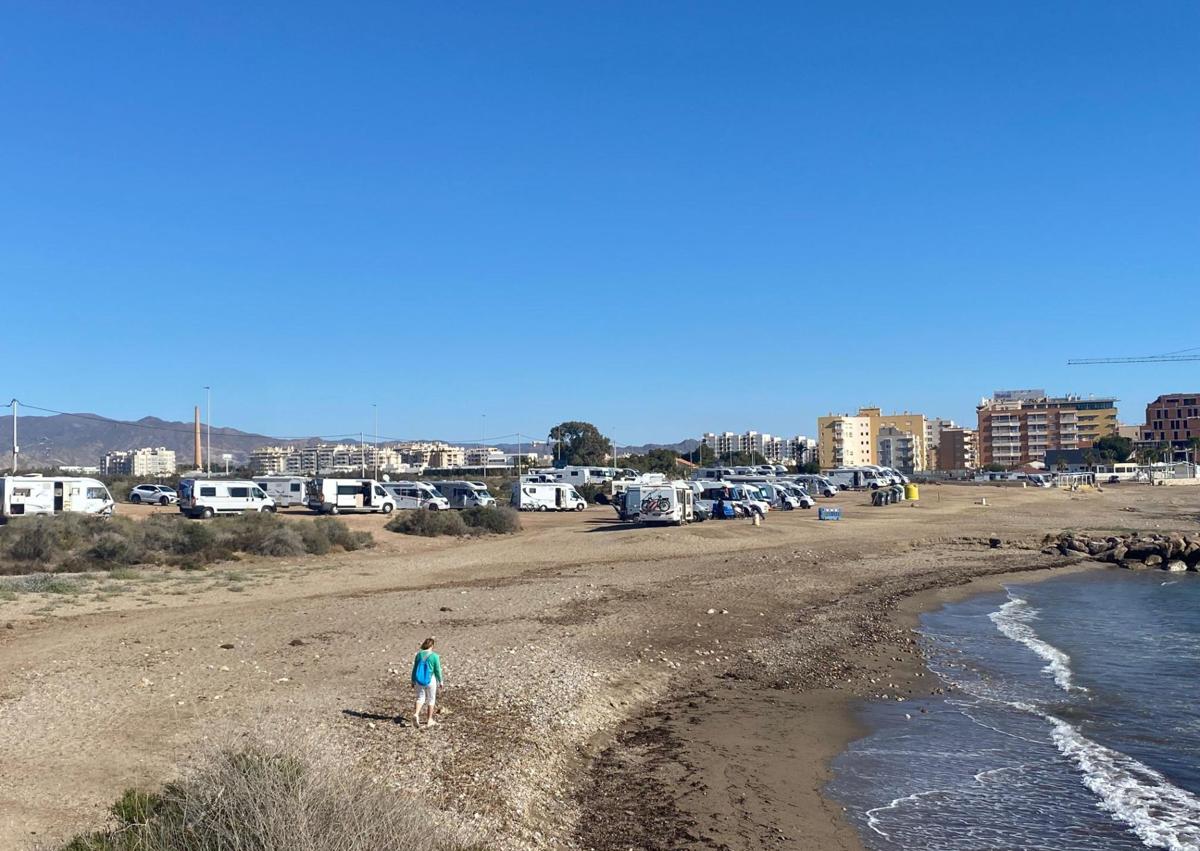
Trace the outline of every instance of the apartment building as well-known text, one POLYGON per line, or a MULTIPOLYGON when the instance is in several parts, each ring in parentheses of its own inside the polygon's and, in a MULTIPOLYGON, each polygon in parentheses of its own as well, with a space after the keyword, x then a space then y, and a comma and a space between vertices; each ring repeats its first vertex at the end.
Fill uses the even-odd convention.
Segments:
POLYGON ((838 415, 830 415, 818 418, 818 453, 821 466, 828 469, 837 467, 858 466, 875 463, 874 437, 870 418, 866 416, 838 415))
POLYGON ((110 451, 101 458, 100 471, 101 475, 124 475, 142 477, 164 477, 172 475, 176 472, 176 458, 175 451, 160 447, 121 451, 110 451))
POLYGON ((813 448, 813 440, 802 435, 786 438, 751 430, 744 433, 724 432, 719 434, 710 432, 703 435, 702 442, 719 458, 742 452, 759 454, 772 463, 782 463, 786 462, 803 463, 811 459, 813 448))
POLYGON ((1200 438, 1200 393, 1161 395, 1146 407, 1145 423, 1141 428, 1138 442, 1153 445, 1168 443, 1181 458, 1189 457, 1193 449, 1189 441, 1200 438))
POLYGON ((464 452, 464 466, 469 467, 504 469, 508 462, 508 458, 504 452, 494 447, 465 447, 464 452))
POLYGON ((909 412, 885 414, 877 407, 861 407, 856 415, 832 414, 818 418, 818 449, 821 465, 826 468, 880 463, 878 445, 881 428, 892 428, 912 436, 912 471, 927 469, 926 425, 927 421, 923 414, 909 412))
POLYGON ((255 473, 265 475, 283 473, 289 471, 289 461, 296 452, 296 448, 292 446, 267 446, 257 448, 251 452, 249 460, 251 468, 255 473))
POLYGON ((957 428, 957 424, 953 420, 938 418, 927 418, 925 429, 925 449, 926 453, 925 468, 930 470, 939 469, 937 458, 937 453, 940 443, 940 436, 943 429, 957 428))
POLYGON ((976 470, 979 465, 976 447, 976 433, 974 429, 962 427, 943 427, 940 432, 939 441, 936 451, 937 470, 949 471, 958 470, 976 470))
POLYGON ((910 473, 914 471, 915 456, 917 441, 914 435, 910 432, 903 431, 893 426, 882 426, 879 430, 876 441, 877 455, 879 465, 896 469, 905 473, 910 473))
POLYGON ((1029 390, 996 391, 991 399, 983 399, 977 409, 978 423, 977 436, 978 460, 981 465, 994 464, 1010 467, 1035 461, 1044 461, 1046 450, 1086 448, 1103 436, 1116 434, 1117 425, 1116 399, 1108 397, 1083 399, 1077 396, 1048 397, 1042 389, 1029 390))

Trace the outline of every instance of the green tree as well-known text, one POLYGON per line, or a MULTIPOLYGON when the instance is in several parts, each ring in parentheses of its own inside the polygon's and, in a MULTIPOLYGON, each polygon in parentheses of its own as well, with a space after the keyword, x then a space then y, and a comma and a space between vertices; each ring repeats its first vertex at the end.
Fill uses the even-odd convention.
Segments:
POLYGON ((798 465, 797 472, 803 474, 810 474, 815 475, 821 472, 820 464, 816 462, 811 461, 798 465))
POLYGON ((555 461, 557 466, 575 465, 590 466, 599 466, 605 463, 611 447, 610 441, 591 423, 576 421, 568 421, 553 427, 549 433, 549 439, 555 446, 555 461))
POLYGON ((641 472, 657 472, 672 475, 678 474, 678 455, 672 450, 659 448, 651 450, 643 455, 634 455, 626 456, 621 459, 621 466, 635 469, 641 472))
POLYGON ((1134 445, 1131 439, 1115 435, 1106 435, 1096 440, 1092 447, 1099 463, 1118 463, 1127 461, 1133 453, 1134 445))
POLYGON ((714 461, 716 456, 712 448, 700 442, 695 448, 687 453, 684 457, 690 462, 699 466, 706 466, 711 465, 714 461))
POLYGON ((736 466, 751 466, 769 463, 767 459, 761 453, 753 452, 740 451, 726 454, 722 460, 731 465, 736 466))

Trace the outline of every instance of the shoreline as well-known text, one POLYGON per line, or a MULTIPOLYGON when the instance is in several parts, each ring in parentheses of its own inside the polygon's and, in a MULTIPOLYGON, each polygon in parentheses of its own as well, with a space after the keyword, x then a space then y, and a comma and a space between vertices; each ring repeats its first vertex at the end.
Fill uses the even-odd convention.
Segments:
MULTIPOLYGON (((951 602, 998 590, 1011 581, 1038 582, 1104 567, 1094 562, 1050 559, 1026 550, 1000 550, 1008 564, 997 570, 987 557, 964 560, 958 572, 939 578, 922 575, 911 578, 910 588, 884 589, 857 602, 871 611, 867 619, 855 612, 859 621, 851 644, 816 678, 800 675, 800 681, 735 677, 714 684, 681 686, 641 717, 624 724, 592 762, 577 841, 580 847, 604 851, 628 848, 790 849, 795 848, 863 850, 865 846, 841 803, 826 794, 834 760, 851 743, 869 732, 859 718, 864 701, 919 697, 944 691, 928 669, 913 634, 921 614, 951 602)), ((796 632, 826 628, 814 625, 796 632)))

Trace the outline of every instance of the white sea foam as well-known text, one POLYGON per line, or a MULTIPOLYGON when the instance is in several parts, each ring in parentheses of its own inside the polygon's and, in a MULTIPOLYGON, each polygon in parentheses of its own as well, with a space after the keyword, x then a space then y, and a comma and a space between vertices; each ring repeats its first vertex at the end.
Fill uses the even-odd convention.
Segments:
POLYGON ((1009 592, 1010 600, 988 616, 1000 632, 1010 639, 1024 645, 1047 663, 1042 670, 1052 675, 1057 685, 1065 691, 1086 691, 1084 687, 1073 686, 1069 655, 1039 638, 1029 623, 1037 618, 1038 612, 1024 599, 1014 596, 1009 592))
POLYGON ((1052 737, 1060 752, 1074 761, 1083 775, 1083 782, 1100 800, 1100 805, 1116 819, 1129 825, 1146 846, 1174 851, 1195 851, 1200 848, 1200 798, 1174 785, 1164 776, 1130 756, 1103 746, 1087 738, 1069 723, 1051 715, 1043 715, 1054 727, 1052 737))

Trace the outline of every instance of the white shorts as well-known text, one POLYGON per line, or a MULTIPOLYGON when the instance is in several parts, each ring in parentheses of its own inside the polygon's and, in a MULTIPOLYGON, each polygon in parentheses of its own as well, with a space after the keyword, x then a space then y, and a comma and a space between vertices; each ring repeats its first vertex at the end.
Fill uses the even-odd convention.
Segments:
POLYGON ((438 684, 436 679, 433 679, 428 686, 414 685, 416 693, 416 702, 418 706, 428 703, 431 707, 436 705, 436 700, 438 684))

